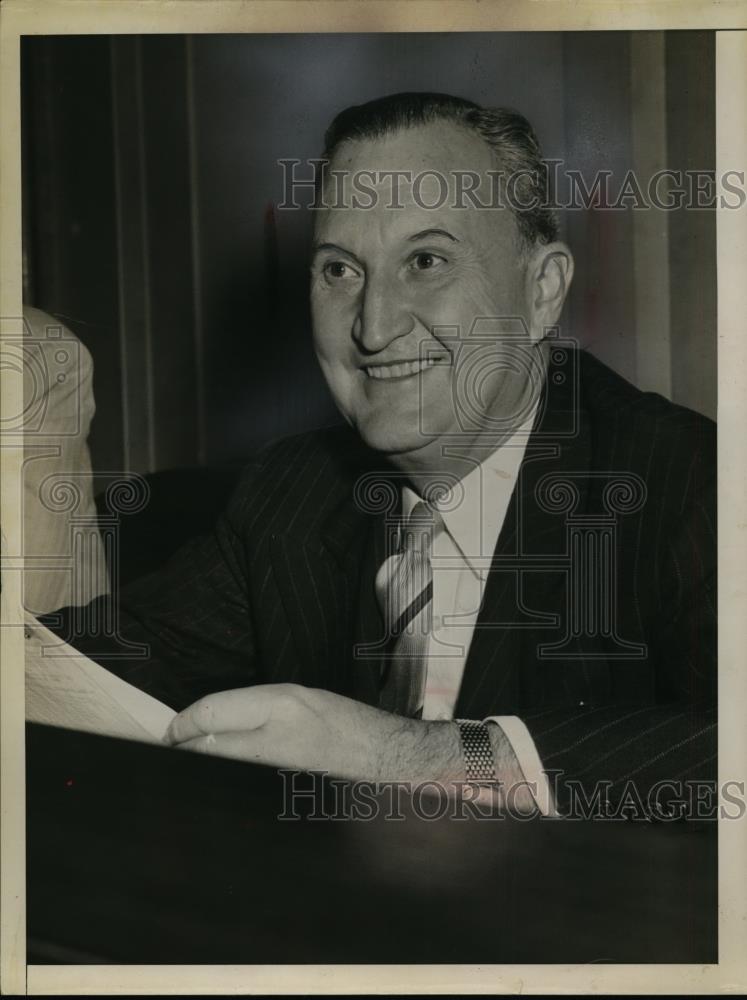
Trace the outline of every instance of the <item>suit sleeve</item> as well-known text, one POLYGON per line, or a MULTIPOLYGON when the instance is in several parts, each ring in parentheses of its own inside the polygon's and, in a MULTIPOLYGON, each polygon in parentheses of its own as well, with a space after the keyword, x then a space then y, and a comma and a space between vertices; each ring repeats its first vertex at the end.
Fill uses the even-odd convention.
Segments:
POLYGON ((84 608, 66 608, 42 620, 46 626, 85 654, 119 676, 179 711, 207 693, 261 682, 261 672, 259 668, 247 578, 248 570, 244 534, 256 470, 247 469, 229 504, 211 532, 187 542, 162 569, 127 586, 116 600, 116 595, 100 597, 84 608))
POLYGON ((648 631, 649 665, 654 672, 653 695, 640 703, 593 705, 573 709, 561 708, 524 719, 554 786, 559 810, 573 813, 607 803, 615 810, 625 800, 633 814, 671 816, 691 804, 694 796, 704 802, 703 787, 715 783, 717 744, 717 642, 716 493, 715 472, 704 477, 699 470, 694 489, 680 497, 679 509, 673 509, 669 528, 657 557, 657 600, 651 614, 648 631))

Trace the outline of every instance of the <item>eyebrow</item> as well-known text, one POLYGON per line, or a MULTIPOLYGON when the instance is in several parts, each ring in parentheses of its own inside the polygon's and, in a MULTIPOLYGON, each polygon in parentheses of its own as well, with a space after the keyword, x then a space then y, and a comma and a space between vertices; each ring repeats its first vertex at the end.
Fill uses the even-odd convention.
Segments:
POLYGON ((339 253, 352 259, 363 266, 357 256, 352 252, 343 248, 336 244, 327 242, 323 242, 319 243, 315 243, 312 248, 312 254, 315 255, 318 253, 325 251, 331 251, 339 253))
MULTIPOLYGON (((430 237, 438 236, 443 237, 453 242, 461 242, 456 237, 444 229, 436 228, 431 228, 417 232, 407 237, 407 242, 413 242, 430 237)), ((336 244, 328 242, 320 242, 314 244, 312 248, 312 253, 315 254, 325 251, 333 251, 347 256, 360 263, 356 255, 351 251, 345 249, 336 244)))
POLYGON ((408 242, 413 242, 427 237, 440 236, 444 237, 453 242, 460 242, 457 238, 447 231, 439 228, 430 228, 414 234, 408 237, 408 242))

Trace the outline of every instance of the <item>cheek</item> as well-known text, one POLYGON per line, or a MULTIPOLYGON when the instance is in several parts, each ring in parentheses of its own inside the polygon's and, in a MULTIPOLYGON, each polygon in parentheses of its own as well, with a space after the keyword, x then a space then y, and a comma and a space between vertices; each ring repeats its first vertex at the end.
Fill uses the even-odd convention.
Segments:
POLYGON ((501 271, 494 273, 480 272, 469 276, 465 283, 462 301, 465 306, 472 307, 473 313, 472 320, 479 317, 502 318, 516 314, 519 301, 516 292, 516 282, 512 280, 513 276, 501 271))
POLYGON ((487 318, 499 318, 517 315, 518 303, 512 283, 503 274, 489 275, 480 267, 462 269, 458 276, 436 288, 432 287, 419 289, 413 307, 423 325, 432 331, 436 327, 450 327, 450 336, 458 332, 459 339, 469 337, 478 320, 483 321, 487 318))
POLYGON ((340 362, 345 355, 348 348, 349 338, 344 319, 340 309, 325 296, 312 296, 311 303, 312 335, 314 348, 320 362, 324 365, 333 365, 340 362))
POLYGON ((311 305, 312 335, 314 350, 324 378, 340 412, 350 422, 356 409, 356 397, 358 373, 352 361, 352 341, 348 322, 339 306, 323 296, 318 298, 312 296, 311 305))

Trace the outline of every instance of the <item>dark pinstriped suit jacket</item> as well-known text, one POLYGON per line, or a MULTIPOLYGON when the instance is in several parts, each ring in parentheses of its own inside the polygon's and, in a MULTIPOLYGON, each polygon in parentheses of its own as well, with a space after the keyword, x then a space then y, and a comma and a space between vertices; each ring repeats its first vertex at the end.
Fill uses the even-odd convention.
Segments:
MULTIPOLYGON (((527 723, 545 766, 590 785, 599 779, 613 781, 612 798, 631 777, 644 791, 658 780, 715 776, 716 612, 715 477, 715 425, 705 418, 633 387, 586 353, 570 351, 561 368, 552 363, 542 403, 496 550, 456 707, 457 718, 516 713, 527 723), (613 621, 598 607, 590 629, 579 626, 579 601, 569 601, 569 579, 580 581, 579 559, 569 560, 569 550, 588 555, 586 571, 599 574, 603 557, 613 566, 613 621), (610 477, 625 480, 621 488, 610 487, 610 477), (563 500, 573 496, 576 504, 570 512, 563 500), (616 495, 619 512, 609 513, 616 495)), ((189 543, 164 570, 136 583, 122 595, 122 633, 128 640, 150 644, 150 660, 102 661, 134 683, 180 709, 208 692, 266 682, 291 682, 327 688, 376 704, 381 663, 353 656, 354 645, 379 640, 382 626, 373 591, 374 574, 384 557, 384 515, 362 512, 353 501, 353 486, 361 473, 374 471, 381 459, 364 451, 351 430, 339 428, 288 439, 268 449, 248 467, 230 505, 211 534, 189 543)), ((603 584, 593 579, 583 599, 598 603, 603 584)))

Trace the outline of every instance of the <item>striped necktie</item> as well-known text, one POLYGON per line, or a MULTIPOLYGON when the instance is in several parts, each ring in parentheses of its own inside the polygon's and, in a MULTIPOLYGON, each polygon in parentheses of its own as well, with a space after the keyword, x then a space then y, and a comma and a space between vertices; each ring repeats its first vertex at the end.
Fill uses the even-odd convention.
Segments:
POLYGON ((422 714, 427 666, 427 647, 432 625, 432 608, 433 586, 431 558, 433 539, 442 526, 441 516, 423 501, 416 504, 401 531, 399 551, 386 559, 378 571, 375 584, 377 598, 383 615, 389 641, 379 703, 383 710, 410 717, 420 718, 422 714))

